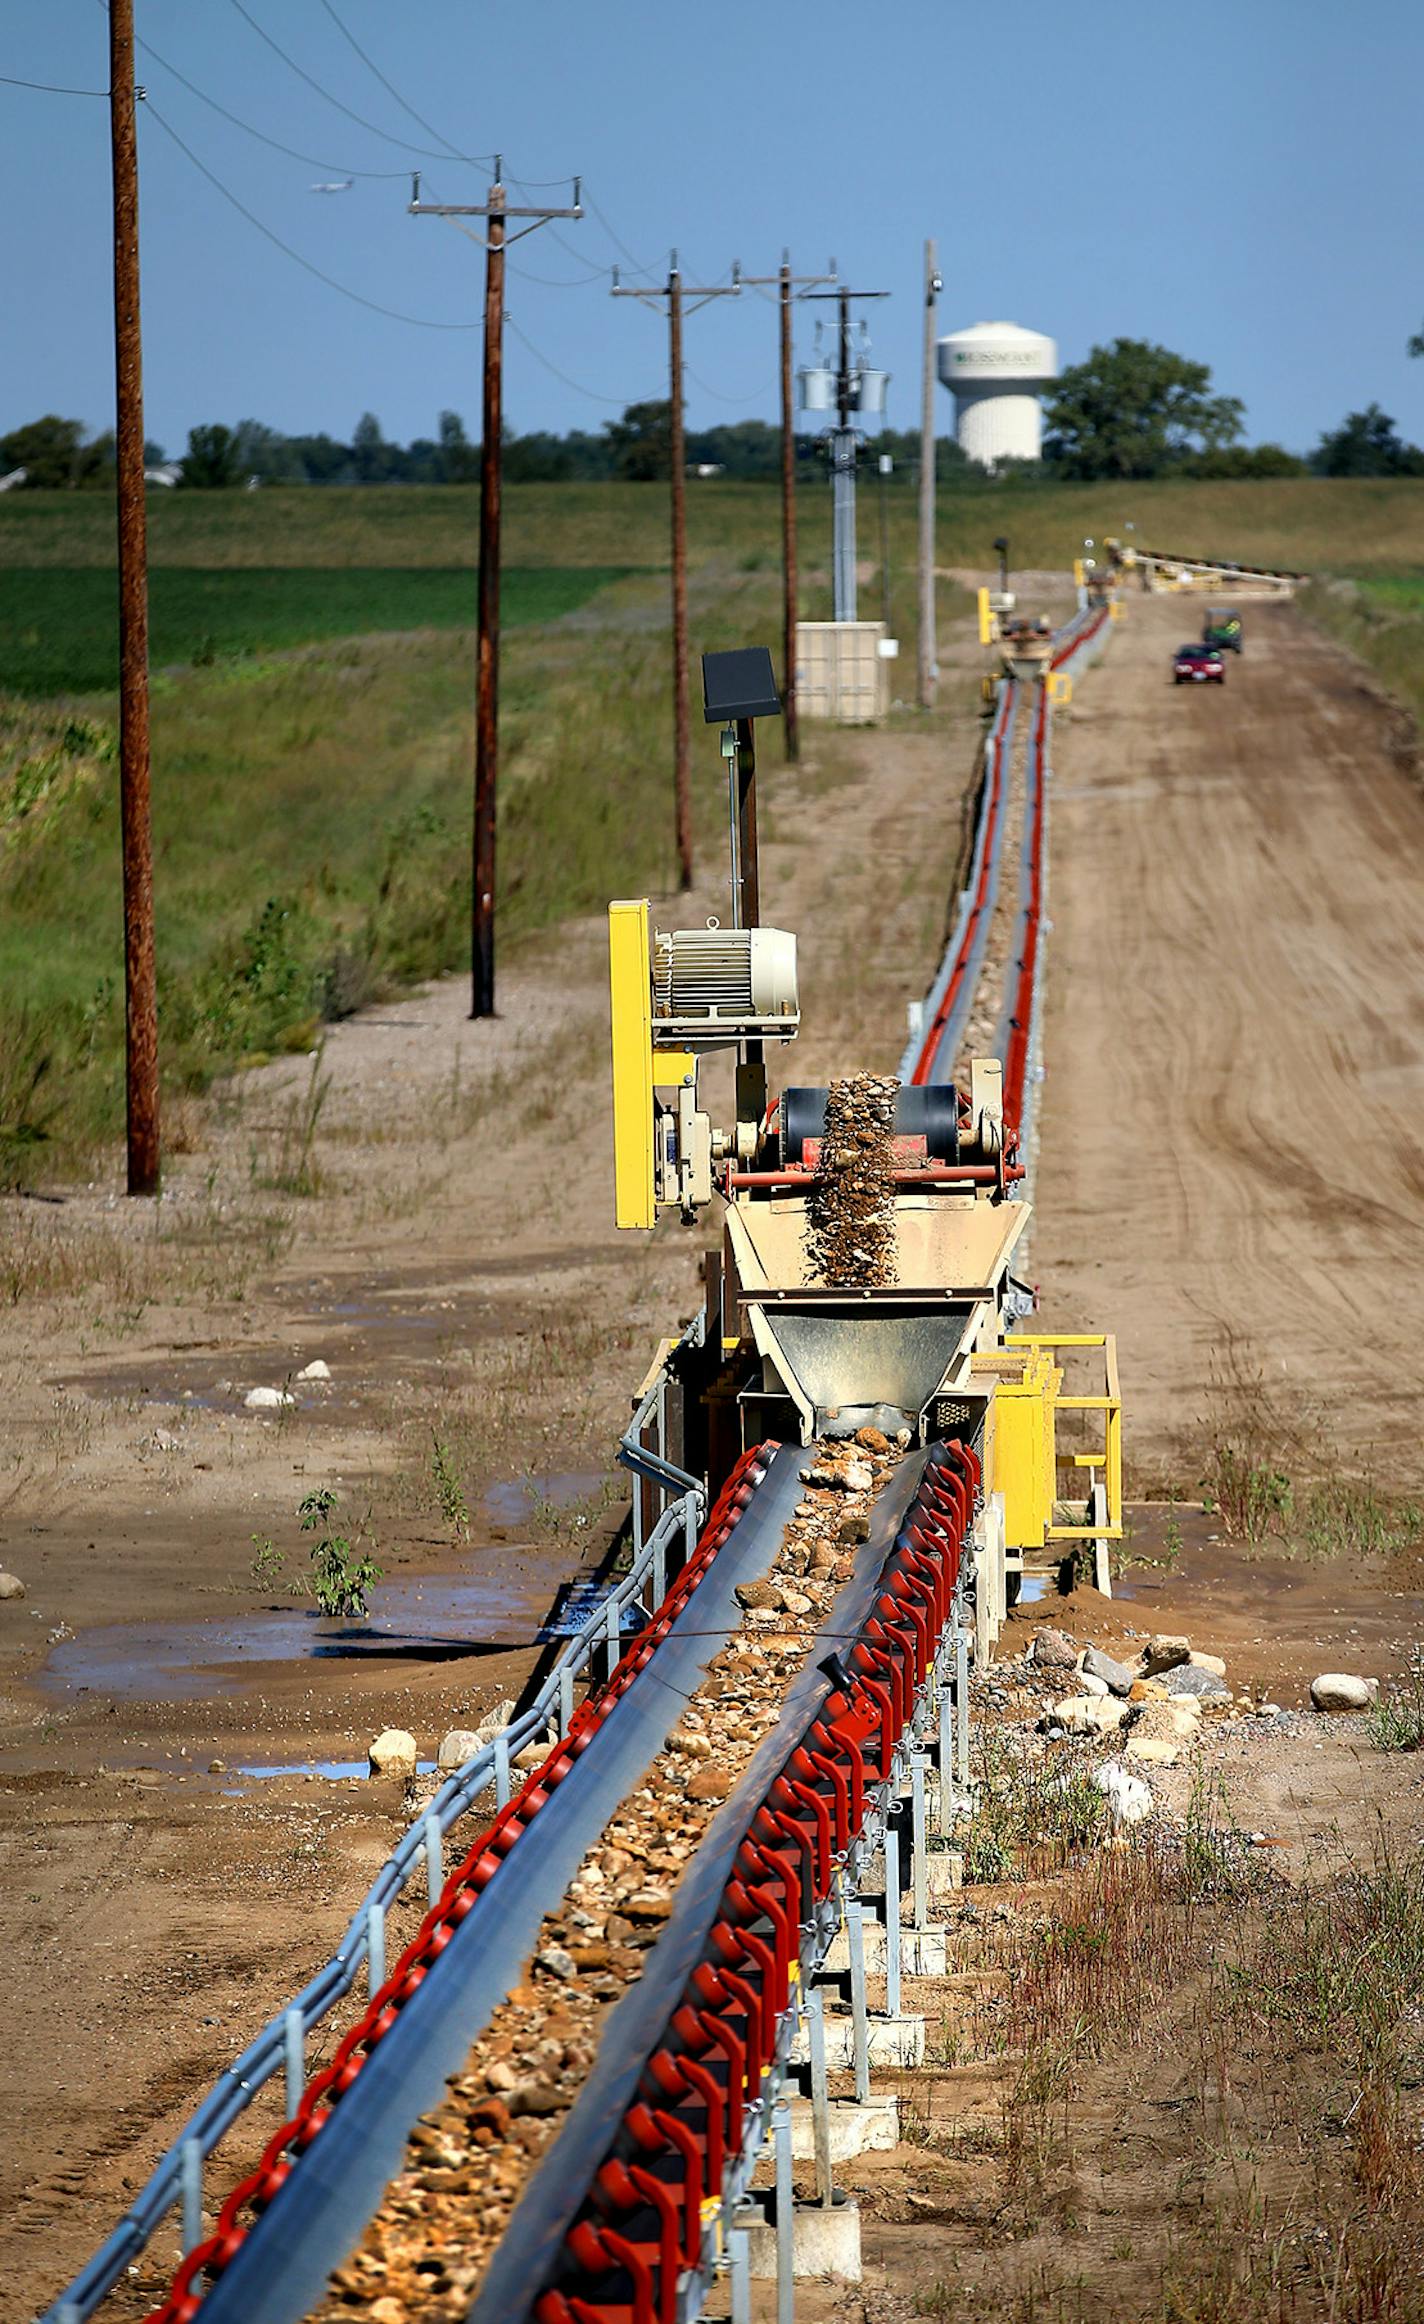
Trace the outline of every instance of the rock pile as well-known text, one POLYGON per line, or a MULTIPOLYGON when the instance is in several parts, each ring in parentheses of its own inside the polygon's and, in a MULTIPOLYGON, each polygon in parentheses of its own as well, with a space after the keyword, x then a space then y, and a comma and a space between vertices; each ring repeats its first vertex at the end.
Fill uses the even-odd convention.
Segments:
MULTIPOLYGON (((1032 1677, 1042 1676, 1048 1696, 1038 1718, 1039 1731, 1050 1737, 1120 1737, 1123 1758, 1149 1764, 1172 1765, 1183 1746, 1198 1738, 1204 1706, 1230 1710, 1235 1704, 1222 1659, 1195 1651, 1186 1637, 1153 1635, 1133 1663, 1124 1662, 1091 1644, 1082 1649, 1064 1632, 1046 1626, 1035 1632, 1027 1659, 1032 1677), (1070 1671, 1078 1677, 1075 1692, 1058 1695, 1070 1671)), ((1035 1689, 1026 1699, 1032 1704, 1043 1701, 1035 1689)))
POLYGON ((819 1167, 808 1202, 805 1251, 807 1280, 863 1289, 888 1286, 896 1281, 894 1154, 894 1116, 899 1083, 895 1078, 861 1074, 832 1081, 829 1087, 819 1167))
POLYGON ((805 1486, 768 1577, 738 1586, 742 1625, 716 1656, 661 1753, 585 1857, 558 1910, 544 1919, 522 1981, 499 2007, 443 2102, 412 2131, 405 2163, 355 2254, 331 2279, 330 2295, 313 2314, 325 2324, 362 2313, 373 2324, 418 2317, 426 2324, 463 2317, 524 2185, 573 2105, 601 2040, 607 2015, 641 1973, 645 1956, 671 1915, 679 1882, 718 1806, 733 1790, 780 1713, 786 1691, 869 1530, 869 1513, 904 1444, 866 1427, 851 1441, 821 1441, 801 1475, 805 1486))

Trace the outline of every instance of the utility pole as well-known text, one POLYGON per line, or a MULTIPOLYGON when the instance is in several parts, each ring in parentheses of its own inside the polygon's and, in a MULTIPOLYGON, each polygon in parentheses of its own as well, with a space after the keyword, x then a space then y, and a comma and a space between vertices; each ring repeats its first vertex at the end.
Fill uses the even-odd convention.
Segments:
POLYGON ((647 290, 621 286, 615 267, 611 296, 640 298, 647 306, 666 298, 669 331, 672 605, 674 712, 674 778, 675 830, 680 889, 685 892, 692 888, 694 871, 690 771, 690 714, 688 669, 685 494, 686 474, 683 392, 683 344, 684 298, 696 300, 692 313, 716 297, 741 295, 740 269, 734 264, 731 285, 693 288, 683 285, 675 250, 671 252, 667 285, 647 290))
POLYGON ((775 277, 741 278, 749 287, 778 287, 781 414, 781 461, 783 556, 783 670, 782 693, 784 755, 789 762, 799 758, 799 732, 796 701, 797 601, 798 594, 792 327, 792 290, 836 280, 834 261, 828 275, 799 277, 792 273, 789 253, 784 253, 779 271, 775 277))
POLYGON ((933 709, 938 672, 935 591, 935 532, 936 498, 934 405, 936 300, 943 284, 937 268, 936 243, 932 239, 925 243, 925 273, 919 504, 919 580, 918 697, 921 708, 933 709))
POLYGON ((111 150, 112 154, 120 673, 120 774, 125 977, 127 1190, 131 1197, 157 1194, 161 1174, 151 828, 146 525, 133 0, 109 0, 111 150))
POLYGON ((782 436, 781 457, 783 553, 783 727, 785 756, 789 762, 799 758, 799 733, 796 694, 797 559, 791 298, 793 281, 787 252, 779 271, 779 356, 782 436))
POLYGON ((862 408, 862 374, 852 360, 850 311, 851 301, 887 297, 885 292, 856 292, 843 285, 832 290, 802 294, 814 299, 834 299, 838 306, 838 349, 836 373, 837 425, 829 434, 833 490, 833 617, 838 623, 857 619, 855 480, 860 442, 851 416, 862 408))
POLYGON ((506 203, 501 157, 496 154, 494 180, 485 205, 422 204, 419 173, 414 174, 409 214, 448 218, 481 217, 489 221, 483 244, 486 254, 479 534, 475 768, 472 853, 471 1018, 481 1019, 495 1016, 495 918, 502 485, 502 356, 506 247, 550 220, 581 218, 580 179, 573 180, 574 202, 570 208, 514 207, 506 203), (532 221, 507 239, 507 219, 532 221))

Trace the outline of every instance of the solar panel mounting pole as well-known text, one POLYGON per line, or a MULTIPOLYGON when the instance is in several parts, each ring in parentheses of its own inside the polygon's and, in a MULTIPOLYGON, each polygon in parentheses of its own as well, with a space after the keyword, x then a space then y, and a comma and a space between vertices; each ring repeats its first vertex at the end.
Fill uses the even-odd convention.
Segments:
POLYGON ((159 1089, 151 831, 147 583, 136 113, 133 0, 109 0, 109 26, 113 233, 120 676, 120 786, 124 938, 127 1189, 129 1196, 155 1195, 160 1181, 159 1089))
POLYGON ((501 156, 495 155, 494 181, 484 205, 422 204, 419 174, 414 175, 409 214, 441 216, 456 222, 468 216, 489 221, 483 241, 486 257, 479 536, 475 763, 472 854, 471 1017, 478 1020, 495 1016, 495 922, 502 487, 502 353, 504 310, 505 255, 508 244, 553 219, 581 218, 580 181, 575 178, 572 208, 510 206, 506 201, 501 156), (507 219, 532 220, 511 238, 507 233, 507 219))
POLYGON ((674 713, 674 786, 675 832, 679 887, 684 893, 692 888, 694 873, 690 770, 690 714, 687 627, 685 457, 682 336, 685 298, 695 299, 699 307, 716 297, 741 295, 740 269, 734 264, 731 285, 694 287, 684 286, 673 250, 666 286, 644 289, 621 285, 615 268, 611 296, 639 298, 647 305, 666 298, 669 332, 671 579, 674 713))

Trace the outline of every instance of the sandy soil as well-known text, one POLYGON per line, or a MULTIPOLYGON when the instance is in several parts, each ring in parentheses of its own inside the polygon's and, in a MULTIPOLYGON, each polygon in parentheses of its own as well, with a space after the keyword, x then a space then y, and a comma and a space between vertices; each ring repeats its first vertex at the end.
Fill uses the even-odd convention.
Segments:
MULTIPOLYGON (((102 1187, 6 1206, 0 1228, 27 1286, 0 1326, 6 1465, 0 1469, 0 1564, 20 1573, 28 1596, 0 1607, 0 1931, 24 2043, 8 2045, 0 2091, 0 2320, 28 2319, 108 2229, 203 2089, 328 1952, 405 1819, 401 1798, 349 1779, 243 1778, 250 1764, 359 1762, 382 1726, 409 1726, 428 1757, 446 1729, 517 1693, 536 1662, 535 1634, 564 1580, 599 1558, 619 1511, 602 1482, 620 1419, 660 1337, 694 1310, 701 1235, 669 1224, 647 1240, 613 1230, 603 928, 569 925, 501 972, 499 1022, 474 1027, 459 980, 335 1029, 322 1058, 273 1066, 185 1119, 159 1218, 102 1187), (297 1498, 320 1485, 371 1531, 384 1572, 368 1624, 329 1624, 252 1579, 253 1538, 269 1537, 298 1564, 297 1498), (325 1191, 305 1200, 270 1182, 292 1174, 314 1075, 330 1078, 310 1155, 325 1191), (443 1520, 431 1476, 433 1434, 448 1443, 469 1506, 469 1541, 443 1520), (298 1403, 274 1421, 244 1409, 247 1388, 290 1381, 298 1403), (332 1367, 330 1387, 308 1389, 292 1376, 317 1356, 332 1367)), ((891 1067, 938 952, 974 738, 940 727, 810 742, 794 778, 766 737, 761 782, 764 911, 801 932, 804 1031, 791 1071, 805 1081, 851 1066, 891 1067)), ((715 885, 657 908, 660 925, 696 924, 724 900, 715 885)))
POLYGON ((1424 852, 1424 798, 1397 766, 1391 718, 1354 665, 1287 606, 1247 605, 1244 656, 1229 659, 1225 688, 1171 686, 1169 653, 1194 627, 1195 606, 1134 596, 1106 658, 1055 726, 1045 1091, 1034 1260, 1053 1318, 1116 1331, 1131 1401, 1130 1458, 1139 1480, 1171 1472, 1189 1486, 1200 1476, 1201 1416, 1259 1376, 1281 1423, 1302 1422, 1397 1485, 1423 1478, 1416 1353, 1424 1314, 1415 1259, 1424 1212, 1424 931, 1409 886, 1424 852))

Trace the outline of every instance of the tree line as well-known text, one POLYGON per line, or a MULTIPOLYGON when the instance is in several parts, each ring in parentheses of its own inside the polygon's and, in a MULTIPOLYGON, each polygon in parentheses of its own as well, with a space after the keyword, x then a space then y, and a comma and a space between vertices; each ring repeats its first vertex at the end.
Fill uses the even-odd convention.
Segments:
MULTIPOLYGON (((1214 389, 1209 368, 1149 342, 1120 338, 1063 371, 1045 398, 1043 460, 1001 463, 994 476, 969 461, 949 435, 936 441, 937 480, 961 485, 1168 478, 1424 475, 1424 451, 1400 438, 1395 422, 1374 403, 1348 415, 1304 457, 1273 443, 1246 444, 1243 403, 1214 389)), ((386 437, 376 414, 363 413, 348 444, 325 433, 287 435, 256 420, 195 426, 176 468, 186 487, 227 490, 255 480, 262 485, 469 484, 477 479, 480 454, 458 412, 443 411, 434 435, 402 444, 386 437)), ((671 403, 655 399, 633 404, 599 431, 508 433, 503 448, 507 482, 656 481, 670 473, 671 403)), ((50 414, 0 436, 0 475, 22 468, 30 488, 111 489, 115 449, 111 431, 87 439, 83 424, 50 414)), ((736 479, 772 478, 781 472, 781 430, 762 420, 750 419, 686 433, 687 465, 736 479)), ((904 479, 918 473, 919 433, 886 429, 874 442, 904 479)), ((797 437, 797 466, 811 474, 822 455, 819 437, 797 437)), ((151 467, 164 463, 161 446, 146 447, 151 467)))

